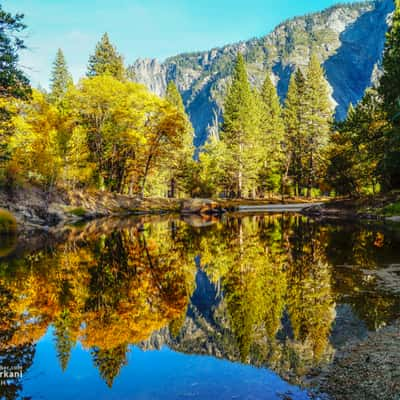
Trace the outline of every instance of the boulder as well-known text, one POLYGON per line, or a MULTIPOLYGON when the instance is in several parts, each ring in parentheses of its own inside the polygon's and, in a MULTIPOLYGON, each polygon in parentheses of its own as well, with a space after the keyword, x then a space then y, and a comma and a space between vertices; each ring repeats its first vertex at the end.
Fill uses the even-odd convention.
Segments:
POLYGON ((183 202, 181 212, 183 214, 204 214, 208 215, 213 214, 220 214, 221 210, 217 202, 209 199, 188 199, 183 202))

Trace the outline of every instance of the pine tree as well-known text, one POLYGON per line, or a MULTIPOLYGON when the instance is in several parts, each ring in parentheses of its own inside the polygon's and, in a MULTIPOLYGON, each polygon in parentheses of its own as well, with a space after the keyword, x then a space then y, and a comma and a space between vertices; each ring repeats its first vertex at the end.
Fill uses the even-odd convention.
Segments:
POLYGON ((303 173, 304 168, 303 165, 305 141, 304 101, 305 87, 305 77, 299 68, 291 77, 283 113, 285 126, 285 145, 286 163, 284 177, 286 183, 290 177, 292 178, 296 195, 301 195, 304 184, 303 173))
POLYGON ((117 52, 116 47, 112 45, 110 41, 107 33, 106 32, 96 46, 95 53, 89 58, 89 62, 87 76, 91 77, 104 74, 109 74, 115 78, 119 80, 124 80, 125 76, 125 69, 123 63, 123 59, 121 55, 117 52))
MULTIPOLYGON (((380 80, 379 92, 383 98, 385 107, 390 119, 394 117, 400 112, 400 0, 395 0, 396 9, 393 15, 392 25, 390 30, 387 35, 384 52, 383 63, 383 67, 384 73, 380 80)), ((400 122, 400 114, 399 115, 399 124, 400 122)))
POLYGON ((282 163, 283 159, 282 144, 285 129, 282 117, 282 111, 278 95, 276 89, 271 80, 268 73, 261 89, 261 129, 261 137, 263 149, 263 166, 261 170, 262 187, 268 190, 273 190, 277 188, 279 183, 280 177, 282 170, 282 163))
POLYGON ((19 56, 18 52, 25 48, 23 40, 18 35, 27 27, 22 23, 24 16, 20 14, 13 15, 3 10, 0 4, 0 98, 7 98, 11 97, 18 98, 25 98, 30 95, 30 88, 28 80, 18 66, 19 56))
POLYGON ((336 123, 336 132, 331 139, 328 173, 326 178, 332 185, 337 193, 351 195, 371 192, 375 193, 380 182, 386 177, 382 176, 381 163, 384 158, 385 140, 385 134, 388 125, 385 114, 382 109, 382 100, 375 89, 367 89, 362 100, 354 107, 350 106, 346 120, 336 123))
POLYGON ((316 185, 318 181, 318 176, 322 176, 322 171, 326 164, 326 156, 325 152, 329 139, 330 126, 332 119, 332 111, 330 102, 327 82, 324 75, 324 71, 316 55, 312 54, 307 70, 304 103, 304 118, 307 124, 306 138, 305 143, 305 166, 307 195, 311 197, 311 191, 316 185))
POLYGON ((26 99, 30 96, 31 92, 29 81, 20 69, 18 64, 19 58, 19 51, 25 48, 24 41, 18 36, 26 27, 23 23, 23 14, 13 15, 3 10, 0 4, 0 177, 3 176, 3 168, 10 156, 8 145, 11 132, 9 124, 12 114, 7 106, 10 98, 26 99))
POLYGON ((66 61, 63 53, 61 49, 58 49, 55 60, 53 64, 50 89, 51 89, 50 100, 55 103, 60 102, 63 98, 69 85, 73 83, 71 74, 69 73, 66 61))
POLYGON ((254 154, 260 149, 259 120, 260 115, 257 109, 257 101, 249 83, 245 64, 243 56, 239 53, 236 63, 231 86, 229 87, 224 106, 222 134, 222 139, 225 143, 228 152, 227 157, 227 169, 234 172, 235 177, 234 190, 237 197, 242 197, 244 189, 254 189, 256 184, 260 159, 254 154))
POLYGON ((387 36, 384 53, 383 62, 383 68, 384 72, 380 80, 379 92, 383 99, 383 106, 386 113, 393 126, 387 133, 386 153, 381 165, 382 172, 385 177, 383 184, 384 189, 400 188, 400 0, 395 0, 396 9, 393 15, 392 26, 387 36))

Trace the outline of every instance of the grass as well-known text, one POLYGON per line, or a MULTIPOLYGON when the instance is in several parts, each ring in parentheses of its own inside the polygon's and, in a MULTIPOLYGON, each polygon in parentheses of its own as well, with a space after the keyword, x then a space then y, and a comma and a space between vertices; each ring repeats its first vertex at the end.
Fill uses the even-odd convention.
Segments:
POLYGON ((9 233, 15 233, 17 229, 17 223, 15 217, 9 212, 5 210, 1 209, 0 210, 0 234, 4 233, 8 234, 9 233))

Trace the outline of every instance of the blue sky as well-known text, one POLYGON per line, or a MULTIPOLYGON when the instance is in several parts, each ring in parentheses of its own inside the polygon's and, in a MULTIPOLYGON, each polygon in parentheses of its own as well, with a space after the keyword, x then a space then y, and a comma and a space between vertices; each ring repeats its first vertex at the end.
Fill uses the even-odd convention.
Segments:
POLYGON ((63 49, 75 80, 84 74, 88 58, 101 35, 107 30, 112 41, 124 56, 127 63, 132 63, 137 57, 151 57, 162 59, 183 52, 205 50, 225 44, 260 36, 269 32, 278 24, 287 18, 323 9, 338 2, 334 0, 170 0, 2 0, 3 8, 8 11, 24 13, 28 27, 25 40, 29 48, 21 57, 21 63, 32 80, 34 85, 40 84, 47 88, 51 67, 56 51, 59 47, 63 49))

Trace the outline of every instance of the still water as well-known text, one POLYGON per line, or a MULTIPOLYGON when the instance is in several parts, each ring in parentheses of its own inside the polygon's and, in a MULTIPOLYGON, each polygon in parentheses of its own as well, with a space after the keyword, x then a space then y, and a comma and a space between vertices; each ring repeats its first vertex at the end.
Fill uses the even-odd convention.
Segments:
POLYGON ((0 239, 0 394, 4 399, 275 399, 306 400, 311 396, 298 386, 301 378, 330 362, 335 352, 349 339, 360 338, 399 317, 400 295, 397 291, 400 268, 400 230, 395 227, 379 227, 345 224, 322 224, 298 215, 227 216, 221 220, 192 217, 185 220, 174 217, 111 219, 69 228, 50 237, 34 237, 21 244, 5 238, 0 239), (18 372, 15 378, 4 379, 4 370, 18 372))

